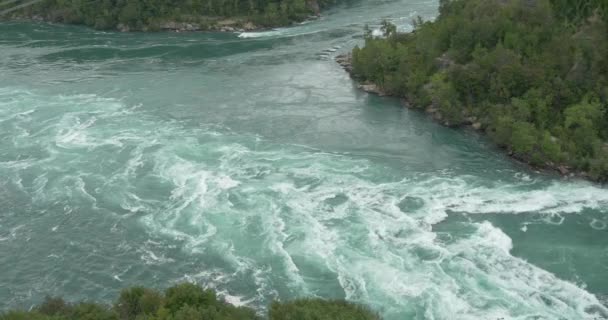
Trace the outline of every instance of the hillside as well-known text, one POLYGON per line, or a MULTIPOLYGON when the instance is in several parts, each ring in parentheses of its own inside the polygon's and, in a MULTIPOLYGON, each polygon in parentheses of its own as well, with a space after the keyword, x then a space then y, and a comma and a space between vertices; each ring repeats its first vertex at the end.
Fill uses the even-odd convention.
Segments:
POLYGON ((352 56, 352 73, 359 81, 372 83, 388 94, 406 98, 411 106, 424 109, 446 125, 455 126, 471 124, 487 133, 496 144, 507 149, 510 154, 535 166, 554 168, 565 174, 574 171, 591 179, 604 181, 608 179, 608 59, 608 2, 601 0, 579 1, 557 0, 443 0, 440 6, 440 14, 435 22, 415 21, 415 32, 400 34, 390 22, 383 25, 384 37, 374 37, 368 32, 364 48, 354 48, 352 56))
POLYGON ((81 0, 45 0, 28 5, 32 1, 24 0, 3 2, 0 11, 7 10, 24 5, 24 8, 5 14, 13 18, 30 18, 47 21, 74 24, 82 24, 98 29, 118 29, 122 31, 143 31, 176 30, 192 31, 199 30, 212 30, 231 31, 235 29, 253 29, 276 26, 288 25, 319 14, 320 10, 332 4, 335 0, 238 0, 234 1, 214 0, 190 0, 186 1, 174 0, 104 0, 97 1, 81 0))

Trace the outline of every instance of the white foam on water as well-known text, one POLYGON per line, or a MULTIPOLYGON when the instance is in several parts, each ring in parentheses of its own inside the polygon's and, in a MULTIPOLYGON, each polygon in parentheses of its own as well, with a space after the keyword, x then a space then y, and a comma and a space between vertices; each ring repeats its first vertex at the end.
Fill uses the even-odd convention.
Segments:
MULTIPOLYGON (((480 285, 476 287, 477 291, 472 291, 471 302, 480 303, 487 303, 497 297, 503 300, 502 304, 508 307, 496 311, 505 315, 507 319, 513 319, 537 316, 542 319, 602 319, 608 316, 608 309, 601 305, 597 298, 571 283, 559 279, 547 272, 509 254, 512 244, 508 236, 488 222, 476 224, 477 230, 471 237, 447 246, 451 254, 444 264, 444 269, 467 270, 473 282, 480 285)), ((485 315, 474 309, 475 305, 471 303, 471 307, 466 318, 475 319, 474 314, 478 314, 478 318, 485 315)))
MULTIPOLYGON (((466 179, 456 178, 438 180, 431 178, 416 183, 409 180, 381 183, 372 183, 341 172, 339 168, 328 168, 321 157, 305 170, 281 161, 280 157, 243 152, 241 145, 239 155, 246 158, 249 165, 271 158, 280 174, 266 176, 273 183, 263 183, 238 176, 238 169, 226 163, 220 167, 236 171, 227 173, 240 181, 233 188, 265 203, 270 202, 278 205, 249 208, 247 213, 226 207, 218 200, 210 211, 232 216, 236 215, 259 216, 266 226, 267 238, 261 245, 284 261, 284 270, 273 270, 287 276, 303 290, 311 290, 293 256, 303 256, 312 263, 334 272, 348 299, 371 303, 390 314, 396 315, 419 304, 427 306, 428 319, 447 319, 455 315, 460 319, 498 318, 515 319, 533 316, 549 319, 561 315, 583 319, 594 319, 593 310, 603 316, 605 310, 592 294, 510 255, 512 242, 503 232, 487 223, 479 224, 477 232, 471 238, 446 246, 437 241, 429 225, 439 222, 453 210, 476 214, 541 212, 554 215, 580 212, 584 208, 602 209, 608 199, 603 189, 585 183, 571 184, 556 182, 541 190, 529 192, 512 185, 496 188, 471 186, 466 179), (402 194, 421 198, 425 204, 409 213, 396 205, 403 199, 402 194), (299 180, 310 181, 299 186, 299 180), (272 192, 266 195, 264 188, 272 192), (326 201, 338 201, 328 205, 326 201)), ((232 241, 218 233, 213 241, 232 241)), ((345 162, 344 166, 349 168, 348 159, 332 159, 345 162)), ((236 161, 237 157, 225 157, 226 162, 236 161)), ((290 161, 299 162, 291 155, 286 155, 290 161)), ((187 177, 194 173, 180 172, 187 177)), ((232 153, 224 147, 223 152, 232 153)), ((207 183, 207 189, 214 185, 207 183)), ((216 197, 222 198, 222 191, 216 197)))
POLYGON ((175 261, 171 258, 168 258, 161 254, 158 256, 151 250, 150 249, 142 248, 141 250, 142 252, 141 259, 147 264, 157 265, 162 264, 169 263, 175 261))
MULTIPOLYGON (((257 255, 239 258, 239 246, 244 246, 232 235, 218 231, 211 236, 203 233, 191 237, 205 240, 206 245, 229 243, 231 259, 240 271, 258 268, 264 259, 279 258, 283 264, 282 269, 259 273, 255 283, 270 283, 277 277, 286 277, 301 294, 315 291, 304 275, 307 270, 293 257, 304 258, 310 263, 335 274, 346 298, 371 304, 392 318, 398 318, 405 311, 423 307, 427 319, 470 319, 491 318, 522 319, 533 316, 549 319, 562 315, 580 319, 590 319, 603 315, 606 311, 594 296, 573 284, 557 279, 551 274, 510 255, 512 242, 503 232, 487 223, 476 225, 477 231, 469 238, 447 245, 438 241, 431 225, 444 219, 450 212, 519 214, 538 212, 556 216, 579 212, 585 208, 603 209, 608 199, 604 190, 590 184, 554 182, 539 190, 527 191, 526 185, 480 186, 471 183, 472 177, 409 179, 377 183, 354 177, 347 168, 361 167, 360 174, 374 167, 331 155, 302 153, 298 156, 285 150, 274 152, 254 152, 241 145, 217 147, 222 163, 212 165, 219 173, 208 167, 183 160, 167 160, 172 166, 158 166, 159 173, 176 184, 172 200, 183 208, 174 212, 176 217, 196 216, 200 223, 220 217, 227 219, 224 223, 240 226, 246 217, 259 217, 264 228, 262 242, 248 244, 257 247, 257 255), (241 208, 227 204, 226 197, 236 192, 244 198, 248 206, 241 208), (254 168, 264 168, 266 162, 271 163, 276 172, 260 177, 252 173, 254 168), (421 204, 409 209, 398 206, 406 196, 421 199, 421 204), (189 195, 214 199, 195 203, 189 195), (238 182, 225 187, 224 176, 238 182), (184 212, 183 205, 196 204, 197 208, 184 212), (300 165, 309 161, 307 168, 300 165)), ((180 232, 181 226, 155 219, 154 227, 163 232, 180 232)), ((211 146, 200 146, 209 152, 211 146)))
POLYGON ((608 224, 606 221, 600 220, 594 218, 590 223, 590 225, 593 229, 598 230, 604 230, 607 228, 608 224))
POLYGON ((130 176, 132 176, 136 171, 139 168, 143 165, 143 146, 141 143, 140 146, 139 144, 134 152, 136 154, 128 160, 125 170, 125 175, 130 176))
POLYGON ((94 117, 81 124, 78 119, 70 117, 66 121, 65 127, 61 129, 57 137, 57 145, 62 147, 79 146, 85 146, 90 145, 87 141, 86 131, 87 127, 93 125, 96 120, 94 117))
POLYGON ((274 255, 280 257, 283 264, 286 275, 290 280, 290 285, 297 287, 305 293, 308 293, 305 282, 301 275, 298 267, 295 263, 290 253, 285 249, 285 241, 288 237, 286 230, 286 224, 280 215, 276 206, 271 206, 271 212, 267 213, 263 218, 264 224, 268 226, 266 230, 268 235, 267 239, 270 252, 274 255))
POLYGON ((241 183, 240 182, 233 180, 231 177, 222 175, 217 178, 217 183, 219 188, 223 190, 225 190, 233 188, 239 185, 241 183))
POLYGON ((270 38, 272 37, 276 38, 285 37, 292 37, 306 35, 316 34, 325 31, 308 24, 302 24, 297 26, 286 28, 278 28, 266 31, 244 32, 239 33, 238 37, 244 39, 270 38))
POLYGON ((383 31, 378 28, 376 28, 372 30, 371 35, 374 37, 382 37, 384 35, 383 31))
POLYGON ((499 213, 519 214, 526 213, 539 213, 557 216, 561 214, 580 213, 583 209, 608 210, 608 192, 602 188, 585 182, 577 182, 569 183, 555 182, 542 189, 528 190, 519 185, 511 184, 497 184, 491 187, 470 185, 471 176, 466 178, 432 178, 412 187, 407 193, 408 196, 419 197, 424 200, 425 206, 417 211, 425 212, 424 220, 432 225, 446 219, 448 212, 462 212, 470 214, 499 213))
MULTIPOLYGON (((239 135, 206 128, 185 128, 175 122, 162 123, 119 101, 89 95, 53 97, 19 94, 27 103, 10 102, 0 88, 0 99, 12 111, 23 111, 27 104, 46 105, 54 110, 46 119, 37 119, 39 111, 28 114, 32 122, 41 123, 31 136, 23 136, 19 146, 37 146, 51 154, 18 168, 0 167, 1 173, 10 172, 21 187, 41 207, 70 202, 89 208, 109 202, 106 207, 129 219, 136 219, 155 242, 174 245, 186 254, 204 259, 212 273, 191 272, 184 277, 217 286, 221 290, 235 281, 246 281, 256 288, 248 292, 232 292, 227 299, 258 306, 273 298, 314 295, 329 287, 341 289, 335 295, 371 305, 389 319, 402 319, 417 313, 427 319, 557 319, 590 319, 606 317, 608 312, 594 296, 578 287, 511 255, 512 240, 499 229, 487 222, 467 224, 471 232, 450 242, 440 240, 432 228, 454 211, 469 214, 546 214, 548 222, 559 223, 566 214, 578 214, 587 209, 608 211, 608 191, 588 183, 558 181, 540 184, 523 176, 515 182, 484 181, 482 177, 416 174, 401 178, 405 174, 364 159, 318 152, 298 146, 275 144, 255 136, 239 135), (32 183, 20 178, 20 171, 47 174, 32 183), (151 193, 141 185, 158 189, 158 193, 151 193), (95 187, 87 187, 90 180, 99 182, 95 187)), ((152 265, 170 265, 177 262, 157 249, 144 247, 140 253, 143 262, 152 265)), ((7 121, 25 125, 26 119, 13 118, 7 121)), ((66 212, 71 212, 75 206, 66 206, 66 212)), ((18 229, 9 232, 13 238, 18 229)))
POLYGON ((238 307, 246 306, 249 305, 252 301, 252 299, 245 299, 245 298, 241 296, 231 295, 229 294, 225 291, 219 291, 218 294, 220 296, 227 302, 238 307))
POLYGON ((269 37, 278 36, 283 34, 283 30, 278 30, 274 29, 276 30, 257 32, 243 32, 238 35, 239 38, 254 38, 269 37))

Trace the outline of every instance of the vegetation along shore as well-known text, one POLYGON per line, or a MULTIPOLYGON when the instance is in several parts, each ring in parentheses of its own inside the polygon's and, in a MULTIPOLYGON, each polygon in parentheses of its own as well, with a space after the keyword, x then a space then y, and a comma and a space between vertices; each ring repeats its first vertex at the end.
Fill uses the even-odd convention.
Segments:
POLYGON ((387 21, 382 24, 383 37, 375 37, 368 29, 364 47, 355 47, 351 54, 340 56, 336 59, 360 84, 361 89, 378 94, 401 97, 408 106, 426 111, 443 124, 454 127, 469 125, 485 133, 498 145, 508 150, 510 155, 535 167, 554 169, 564 175, 575 175, 602 182, 608 179, 608 2, 601 0, 576 1, 560 0, 441 0, 440 13, 435 22, 414 21, 414 31, 409 33, 398 32, 396 27, 387 21))
POLYGON ((196 319, 215 320, 259 320, 263 319, 278 320, 335 320, 339 319, 350 320, 380 320, 379 316, 364 307, 346 301, 313 299, 303 299, 286 302, 274 302, 269 306, 267 315, 261 316, 254 309, 246 307, 237 307, 218 298, 213 290, 206 290, 194 284, 184 283, 168 288, 163 292, 141 287, 125 288, 112 306, 90 302, 68 303, 60 298, 48 298, 41 304, 28 311, 10 311, 0 315, 0 320, 156 320, 192 320, 196 319))
POLYGON ((3 19, 32 20, 83 25, 102 30, 137 31, 247 31, 288 25, 318 16, 323 9, 333 4, 336 0, 281 0, 277 1, 267 0, 232 1, 216 0, 165 1, 161 0, 106 0, 100 1, 64 0, 55 0, 35 1, 19 0, 0 3, 0 13, 5 12, 3 19), (18 8, 13 12, 11 8, 18 8))

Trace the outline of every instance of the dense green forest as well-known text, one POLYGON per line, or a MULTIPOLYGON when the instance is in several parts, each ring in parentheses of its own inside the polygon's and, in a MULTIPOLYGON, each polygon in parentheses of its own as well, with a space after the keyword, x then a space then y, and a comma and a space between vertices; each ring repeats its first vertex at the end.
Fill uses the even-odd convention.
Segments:
POLYGON ((354 48, 352 59, 353 74, 358 80, 372 82, 389 94, 404 97, 412 106, 426 109, 446 124, 455 126, 470 124, 485 131, 499 145, 508 149, 515 156, 537 166, 556 168, 565 173, 572 169, 596 180, 608 181, 608 66, 608 0, 441 0, 440 14, 434 22, 414 21, 415 29, 412 33, 399 33, 394 26, 386 22, 382 25, 383 37, 374 37, 368 31, 364 48, 354 48))
MULTIPOLYGON (((216 26, 220 20, 232 19, 234 23, 251 23, 263 27, 285 25, 297 21, 301 21, 312 15, 318 14, 320 10, 332 4, 335 0, 44 0, 13 13, 13 16, 38 16, 50 21, 87 25, 99 29, 114 29, 121 25, 129 26, 131 30, 158 30, 166 21, 189 22, 196 23, 206 29, 216 26)), ((28 3, 28 0, 22 0, 11 3, 11 8, 23 3, 28 3)), ((7 9, 0 7, 0 11, 7 9)))
MULTIPOLYGON (((115 303, 111 306, 87 302, 70 304, 59 298, 48 298, 40 305, 29 311, 11 311, 0 315, 0 320, 256 320, 263 319, 253 309, 245 307, 237 307, 218 299, 214 291, 210 290, 205 290, 194 284, 185 283, 169 288, 162 293, 154 290, 141 287, 134 287, 123 290, 115 303)), ((284 303, 278 302, 272 303, 268 310, 267 318, 271 320, 380 320, 379 316, 361 306, 343 301, 329 301, 317 299, 302 299, 284 303)))

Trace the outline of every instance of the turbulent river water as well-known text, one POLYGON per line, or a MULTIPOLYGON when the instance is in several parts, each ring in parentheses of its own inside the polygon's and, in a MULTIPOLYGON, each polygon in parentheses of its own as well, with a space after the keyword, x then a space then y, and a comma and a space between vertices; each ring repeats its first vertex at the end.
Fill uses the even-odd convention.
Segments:
POLYGON ((25 23, 0 23, 0 309, 28 308, 48 294, 75 300, 85 299, 110 302, 121 288, 135 284, 161 288, 183 281, 193 281, 218 290, 229 302, 252 306, 263 312, 269 301, 307 296, 343 298, 369 305, 387 319, 608 319, 608 189, 582 181, 569 181, 553 175, 535 172, 511 160, 474 132, 444 128, 420 113, 402 108, 397 100, 360 93, 332 58, 362 42, 363 24, 375 25, 387 17, 406 31, 413 16, 435 17, 437 1, 369 0, 334 9, 319 20, 284 29, 240 34, 176 33, 110 33, 78 27, 25 23))

